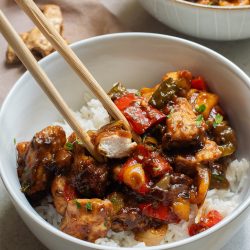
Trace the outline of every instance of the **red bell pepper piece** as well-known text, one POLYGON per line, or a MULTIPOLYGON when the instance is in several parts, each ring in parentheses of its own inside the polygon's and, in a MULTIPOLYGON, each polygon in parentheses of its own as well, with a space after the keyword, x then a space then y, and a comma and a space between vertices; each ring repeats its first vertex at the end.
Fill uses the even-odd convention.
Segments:
POLYGON ((151 152, 149 162, 148 160, 148 164, 147 169, 151 176, 156 177, 161 176, 172 171, 172 168, 168 161, 158 152, 154 151, 155 152, 151 152))
POLYGON ((71 185, 67 184, 64 186, 64 196, 66 200, 67 201, 68 201, 72 200, 76 198, 76 194, 75 190, 71 185))
POLYGON ((203 219, 202 217, 199 223, 192 224, 189 228, 189 235, 192 236, 202 232, 215 225, 220 222, 223 218, 223 216, 216 210, 211 210, 203 219))
POLYGON ((142 144, 139 144, 136 149, 133 155, 133 156, 136 160, 137 162, 141 163, 145 163, 150 157, 150 153, 149 149, 142 144))
POLYGON ((162 203, 158 203, 157 205, 150 203, 146 203, 144 204, 139 204, 139 207, 142 212, 145 216, 150 217, 156 219, 162 220, 169 223, 178 223, 180 220, 177 215, 173 212, 171 211, 170 207, 166 206, 165 207, 162 203))
POLYGON ((132 127, 135 132, 139 134, 143 134, 147 129, 159 123, 165 119, 165 114, 149 105, 147 101, 144 99, 135 95, 136 94, 129 93, 115 100, 114 102, 124 115, 132 127))
POLYGON ((206 90, 206 85, 204 79, 200 76, 198 77, 197 77, 191 80, 191 88, 203 91, 206 90))
POLYGON ((134 157, 138 162, 142 163, 145 168, 146 171, 153 177, 157 177, 162 175, 168 172, 172 172, 172 168, 169 163, 160 153, 156 151, 152 151, 145 146, 141 144, 142 145, 138 145, 136 150, 134 153, 134 157))

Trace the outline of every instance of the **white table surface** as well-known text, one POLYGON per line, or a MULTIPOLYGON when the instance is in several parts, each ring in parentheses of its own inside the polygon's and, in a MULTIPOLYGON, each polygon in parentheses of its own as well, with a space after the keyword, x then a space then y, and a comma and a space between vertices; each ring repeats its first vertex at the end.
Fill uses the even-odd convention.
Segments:
MULTIPOLYGON (((197 42, 215 50, 222 54, 238 65, 241 68, 250 76, 250 40, 239 41, 235 42, 216 42, 200 40, 184 36, 166 27, 154 19, 142 9, 142 8, 136 0, 100 0, 103 4, 121 20, 131 31, 146 32, 153 32, 172 35, 189 39, 197 42)), ((0 250, 47 250, 32 234, 23 222, 15 210, 0 179, 0 250)), ((250 217, 249 217, 238 233, 230 240, 222 250, 250 250, 250 217)), ((211 250, 208 246, 206 249, 211 250)))

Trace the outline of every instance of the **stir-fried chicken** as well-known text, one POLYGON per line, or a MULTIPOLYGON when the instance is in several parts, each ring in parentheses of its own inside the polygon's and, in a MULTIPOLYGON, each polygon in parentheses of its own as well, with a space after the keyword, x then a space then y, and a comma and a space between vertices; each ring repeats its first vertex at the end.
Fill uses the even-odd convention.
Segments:
POLYGON ((103 155, 109 158, 121 158, 129 156, 134 150, 137 144, 134 142, 132 142, 132 134, 124 128, 122 121, 118 121, 107 125, 101 128, 94 136, 94 143, 96 146, 98 152, 103 155))
POLYGON ((103 197, 109 182, 108 175, 108 168, 106 164, 101 164, 97 162, 90 156, 86 156, 83 146, 76 144, 73 151, 74 157, 74 161, 72 165, 72 168, 70 180, 71 184, 79 193, 85 197, 92 197, 90 196, 99 197, 103 197))
POLYGON ((106 235, 111 226, 111 218, 113 211, 112 204, 109 200, 91 199, 76 199, 68 202, 68 205, 63 219, 61 225, 61 230, 66 233, 80 239, 89 241, 93 243, 96 239, 107 236, 106 235))
POLYGON ((57 152, 63 148, 65 144, 66 140, 65 133, 61 127, 57 126, 50 126, 35 134, 30 144, 21 145, 17 146, 19 155, 18 158, 23 159, 18 167, 22 169, 20 176, 20 180, 23 191, 29 196, 33 196, 37 193, 45 191, 49 187, 51 177, 51 173, 55 170, 56 166, 55 156, 57 152), (20 150, 21 146, 25 150, 20 150), (23 152, 27 151, 24 156, 23 152))
POLYGON ((191 176, 195 175, 196 171, 196 167, 200 165, 200 164, 204 164, 215 161, 220 158, 222 154, 218 146, 215 142, 208 139, 206 139, 203 148, 200 150, 194 155, 188 155, 184 156, 178 155, 175 159, 176 170, 191 176))
POLYGON ((202 134, 204 129, 204 125, 203 121, 197 123, 197 117, 192 109, 192 107, 186 98, 177 98, 174 106, 167 120, 167 132, 164 139, 164 146, 168 149, 174 147, 182 147, 188 145, 196 144, 199 138, 202 134))
MULTIPOLYGON (((159 84, 152 88, 146 88, 135 93, 130 93, 125 87, 120 84, 115 85, 109 94, 117 107, 123 113, 130 123, 131 127, 141 140, 138 145, 132 141, 131 132, 126 130, 122 122, 117 121, 103 127, 96 131, 88 131, 91 141, 97 152, 103 155, 104 162, 100 162, 94 159, 84 147, 84 143, 73 133, 66 139, 65 133, 60 126, 50 126, 35 134, 31 142, 25 142, 17 144, 17 151, 18 175, 23 191, 27 197, 33 201, 37 201, 50 190, 56 211, 64 217, 61 223, 61 231, 83 240, 94 242, 99 238, 107 237, 107 232, 111 229, 116 232, 131 231, 135 234, 136 239, 148 245, 159 244, 165 236, 168 224, 178 223, 184 219, 188 224, 196 206, 200 206, 204 203, 208 190, 212 188, 221 188, 226 189, 230 186, 226 178, 226 170, 236 149, 236 136, 218 102, 218 96, 207 91, 206 85, 202 77, 193 77, 189 71, 168 72, 159 84)), ((206 230, 207 226, 199 225, 199 231, 206 230)))

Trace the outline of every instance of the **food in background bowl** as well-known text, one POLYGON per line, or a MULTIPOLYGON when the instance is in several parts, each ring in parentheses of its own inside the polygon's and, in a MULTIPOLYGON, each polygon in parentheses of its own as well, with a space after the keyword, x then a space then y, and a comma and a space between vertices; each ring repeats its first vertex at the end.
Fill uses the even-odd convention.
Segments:
MULTIPOLYGON (((228 41, 250 38, 250 31, 249 27, 250 17, 250 5, 245 4, 237 5, 226 5, 222 6, 207 4, 198 4, 207 2, 214 3, 217 1, 197 1, 175 0, 159 0, 155 1, 149 0, 140 0, 140 2, 145 9, 157 19, 172 28, 184 34, 204 39, 228 41)), ((232 1, 221 1, 218 3, 225 4, 232 1)), ((239 2, 238 0, 233 2, 239 2)))
POLYGON ((220 104, 218 95, 209 92, 203 78, 192 76, 191 72, 185 70, 176 72, 168 72, 155 87, 136 90, 128 89, 120 83, 115 84, 109 92, 110 97, 128 120, 132 128, 141 138, 141 143, 133 143, 131 133, 125 129, 121 121, 113 122, 98 100, 93 99, 76 115, 88 132, 97 151, 108 160, 104 163, 98 163, 89 154, 67 124, 62 123, 47 127, 34 135, 30 142, 21 142, 16 145, 17 151, 18 174, 22 190, 41 216, 49 222, 60 228, 64 232, 78 238, 99 244, 130 247, 144 244, 148 246, 167 243, 195 235, 212 227, 233 211, 238 204, 238 195, 237 191, 241 181, 234 176, 244 176, 249 164, 246 160, 237 161, 233 158, 236 148, 236 136, 220 104))
POLYGON ((250 5, 250 1, 248 0, 185 0, 189 2, 194 2, 200 4, 210 5, 211 7, 211 5, 224 6, 235 6, 246 5, 250 5))

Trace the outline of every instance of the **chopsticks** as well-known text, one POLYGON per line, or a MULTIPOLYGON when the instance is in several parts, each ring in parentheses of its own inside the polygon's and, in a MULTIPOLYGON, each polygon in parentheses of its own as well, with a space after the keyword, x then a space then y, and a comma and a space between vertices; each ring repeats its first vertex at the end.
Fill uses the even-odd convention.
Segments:
POLYGON ((19 58, 32 75, 49 98, 56 107, 61 114, 71 127, 76 133, 87 149, 94 158, 99 161, 103 161, 103 157, 99 154, 96 151, 93 144, 92 145, 89 135, 81 127, 80 123, 76 119, 72 113, 72 112, 52 83, 46 74, 39 65, 34 57, 7 19, 4 15, 0 9, 0 30, 3 35, 10 45, 14 50, 19 58))
POLYGON ((59 33, 55 29, 51 24, 46 18, 38 7, 33 0, 16 0, 16 2, 31 19, 33 22, 53 46, 64 58, 81 79, 83 83, 87 85, 92 92, 100 101, 111 116, 116 120, 122 120, 127 130, 132 131, 133 139, 139 143, 140 139, 131 129, 129 124, 127 120, 124 116, 116 106, 96 80, 73 51, 66 43, 59 33))

